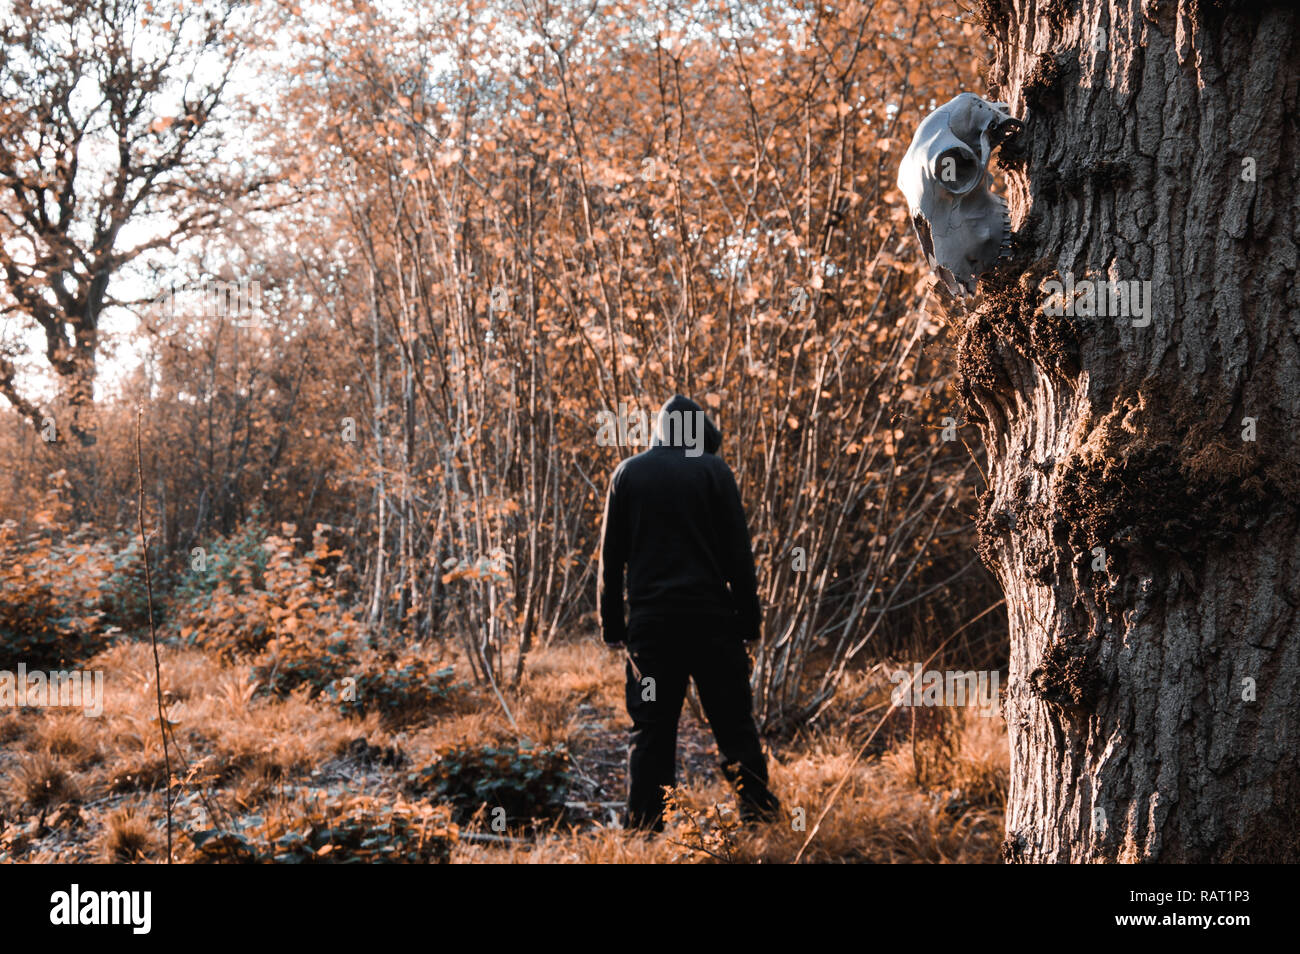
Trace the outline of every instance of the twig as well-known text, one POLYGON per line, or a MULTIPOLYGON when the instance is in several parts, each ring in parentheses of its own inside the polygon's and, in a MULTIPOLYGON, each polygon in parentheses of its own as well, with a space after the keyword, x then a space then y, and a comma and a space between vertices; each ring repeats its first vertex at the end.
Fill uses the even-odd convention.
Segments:
POLYGON ((733 860, 731 858, 717 853, 702 845, 697 846, 678 841, 670 840, 669 844, 680 847, 689 851, 703 853, 721 862, 730 864, 733 860))
POLYGON ((513 731, 518 735, 519 729, 510 709, 498 687, 492 671, 492 667, 490 661, 484 659, 485 669, 490 684, 502 709, 508 720, 513 731))
POLYGON ((172 788, 172 780, 167 732, 167 722, 164 710, 161 682, 161 670, 153 608, 150 565, 148 555, 148 542, 144 527, 144 500, 141 437, 141 422, 142 408, 137 405, 136 436, 136 448, 138 484, 137 515, 144 564, 148 615, 155 673, 157 710, 163 748, 166 777, 166 797, 167 863, 172 864, 173 844, 172 788))
POLYGON ((467 841, 494 844, 503 844, 522 845, 531 844, 528 839, 484 833, 462 831, 458 833, 458 838, 467 841))
POLYGON ((635 678, 638 683, 642 682, 643 678, 641 672, 637 666, 633 656, 631 655, 630 650, 625 649, 626 656, 635 678))

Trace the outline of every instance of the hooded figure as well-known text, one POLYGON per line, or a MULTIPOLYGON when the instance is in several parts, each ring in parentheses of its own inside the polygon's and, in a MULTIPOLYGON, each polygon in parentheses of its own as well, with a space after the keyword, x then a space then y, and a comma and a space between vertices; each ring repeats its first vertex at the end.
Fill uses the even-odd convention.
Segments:
POLYGON ((695 401, 680 395, 676 395, 664 404, 657 415, 651 446, 665 446, 686 448, 687 456, 699 457, 702 453, 717 454, 722 440, 722 434, 695 401))
POLYGON ((628 648, 626 699, 633 726, 629 757, 628 826, 662 830, 663 786, 675 784, 677 722, 689 679, 693 678, 722 756, 723 773, 739 790, 741 815, 748 820, 772 817, 779 804, 768 788, 765 761, 751 709, 747 643, 759 639, 761 619, 751 542, 739 491, 729 466, 717 455, 723 436, 696 402, 678 394, 665 403, 658 416, 651 448, 619 464, 611 478, 601 539, 598 604, 604 642, 628 648), (628 615, 625 620, 623 588, 626 567, 628 615))

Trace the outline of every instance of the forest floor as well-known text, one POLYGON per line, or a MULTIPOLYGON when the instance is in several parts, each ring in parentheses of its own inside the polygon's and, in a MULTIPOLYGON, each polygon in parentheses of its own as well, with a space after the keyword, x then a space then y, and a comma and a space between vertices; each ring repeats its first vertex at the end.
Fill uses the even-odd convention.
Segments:
MULTIPOLYGON (((329 697, 261 692, 253 668, 192 646, 165 643, 160 649, 173 743, 165 755, 160 739, 152 653, 147 641, 122 638, 82 666, 105 673, 104 712, 96 719, 73 709, 0 709, 0 862, 162 861, 166 860, 165 764, 170 758, 173 781, 173 856, 177 861, 644 862, 993 862, 999 858, 1007 777, 1007 744, 1002 719, 962 709, 894 711, 859 757, 864 742, 888 707, 889 685, 880 668, 853 677, 819 727, 768 743, 773 788, 784 803, 782 817, 752 829, 737 825, 732 794, 718 776, 711 735, 689 705, 683 713, 679 742, 679 784, 666 833, 652 837, 623 831, 618 824, 625 784, 627 718, 623 709, 621 660, 591 639, 535 651, 521 685, 503 695, 459 684, 442 704, 393 719, 346 713, 329 697)), ((441 648, 436 662, 468 673, 463 661, 441 648)))

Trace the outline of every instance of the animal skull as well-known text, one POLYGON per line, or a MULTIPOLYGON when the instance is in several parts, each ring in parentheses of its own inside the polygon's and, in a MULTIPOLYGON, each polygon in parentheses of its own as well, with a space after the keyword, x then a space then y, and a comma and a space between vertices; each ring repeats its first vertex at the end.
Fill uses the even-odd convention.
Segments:
POLYGON ((986 169, 992 152, 1004 139, 1022 129, 1024 124, 1010 115, 1008 103, 990 103, 971 93, 962 93, 928 115, 920 124, 899 168, 898 184, 908 203, 912 221, 931 268, 954 295, 973 294, 978 276, 993 266, 1010 248, 1010 220, 1005 200, 989 191, 993 176, 986 169))

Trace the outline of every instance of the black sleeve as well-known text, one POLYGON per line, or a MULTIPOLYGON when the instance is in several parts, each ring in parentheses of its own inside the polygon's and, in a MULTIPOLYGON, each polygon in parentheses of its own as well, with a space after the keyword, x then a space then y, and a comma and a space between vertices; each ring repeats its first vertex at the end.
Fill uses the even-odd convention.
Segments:
POLYGON ((623 585, 628 543, 626 533, 626 502, 618 491, 621 473, 620 467, 612 475, 606 502, 602 529, 598 573, 598 606, 603 640, 608 643, 619 643, 626 641, 626 626, 624 614, 623 585))
POLYGON ((723 475, 722 483, 721 524, 723 551, 726 556, 728 580, 737 614, 740 633, 745 642, 758 639, 761 631, 762 611, 757 592, 757 580, 750 536, 739 490, 731 470, 724 462, 720 462, 723 475))

